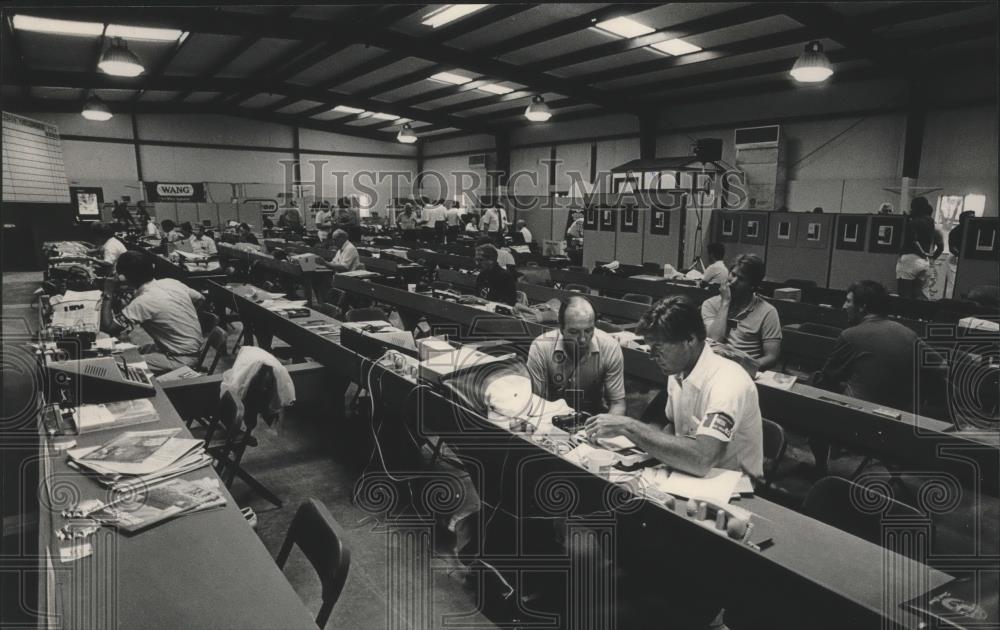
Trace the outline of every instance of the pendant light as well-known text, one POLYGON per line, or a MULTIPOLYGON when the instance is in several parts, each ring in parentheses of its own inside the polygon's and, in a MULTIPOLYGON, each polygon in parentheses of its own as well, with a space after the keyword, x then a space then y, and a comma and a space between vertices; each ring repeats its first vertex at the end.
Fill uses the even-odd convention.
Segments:
POLYGON ((535 122, 543 122, 548 120, 552 117, 552 112, 542 96, 537 95, 532 98, 532 101, 525 111, 525 117, 529 120, 535 122))
POLYGON ((823 50, 822 44, 818 41, 811 41, 806 45, 805 49, 795 63, 790 73, 795 80, 802 83, 819 83, 827 80, 833 73, 833 68, 823 50))
POLYGON ((111 45, 104 51, 98 64, 99 69, 109 75, 127 77, 134 77, 143 73, 145 69, 137 56, 129 50, 123 39, 119 38, 114 38, 111 45))
POLYGON ((418 139, 411 126, 407 123, 401 128, 397 136, 397 140, 402 143, 409 144, 415 143, 418 139))
POLYGON ((112 114, 107 104, 96 95, 91 95, 85 102, 81 115, 85 118, 92 121, 106 121, 112 118, 112 114))

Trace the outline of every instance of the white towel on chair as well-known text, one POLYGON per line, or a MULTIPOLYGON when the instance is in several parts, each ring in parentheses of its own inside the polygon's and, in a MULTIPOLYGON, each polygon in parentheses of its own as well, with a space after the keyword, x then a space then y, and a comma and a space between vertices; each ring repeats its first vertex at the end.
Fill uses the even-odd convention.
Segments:
POLYGON ((294 403, 295 399, 295 391, 294 384, 288 371, 278 359, 268 352, 255 346, 244 346, 238 351, 233 367, 224 373, 220 389, 220 398, 228 391, 236 403, 241 417, 243 412, 242 403, 250 383, 262 365, 270 366, 273 370, 276 382, 275 394, 270 403, 271 411, 275 412, 294 403))

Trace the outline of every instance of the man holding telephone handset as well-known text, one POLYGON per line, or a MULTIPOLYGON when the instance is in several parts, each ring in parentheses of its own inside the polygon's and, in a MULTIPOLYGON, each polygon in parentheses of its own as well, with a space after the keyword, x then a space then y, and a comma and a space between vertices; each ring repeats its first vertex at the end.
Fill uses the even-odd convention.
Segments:
POLYGON ((527 369, 532 382, 533 393, 547 400, 564 399, 575 411, 592 414, 605 412, 621 415, 626 412, 623 359, 620 345, 606 333, 595 328, 597 314, 591 303, 582 295, 568 298, 561 303, 558 315, 559 328, 540 335, 531 344, 527 361, 527 369))

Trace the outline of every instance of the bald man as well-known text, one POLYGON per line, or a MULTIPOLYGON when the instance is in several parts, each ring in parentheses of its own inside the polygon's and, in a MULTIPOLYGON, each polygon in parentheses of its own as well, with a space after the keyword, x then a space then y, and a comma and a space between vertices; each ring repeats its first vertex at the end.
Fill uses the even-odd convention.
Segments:
POLYGON ((622 351, 618 343, 608 334, 595 328, 597 314, 591 303, 584 296, 574 296, 562 301, 558 316, 559 328, 540 335, 532 342, 527 361, 527 367, 535 394, 549 400, 563 399, 577 410, 595 414, 599 413, 624 414, 626 410, 622 351))

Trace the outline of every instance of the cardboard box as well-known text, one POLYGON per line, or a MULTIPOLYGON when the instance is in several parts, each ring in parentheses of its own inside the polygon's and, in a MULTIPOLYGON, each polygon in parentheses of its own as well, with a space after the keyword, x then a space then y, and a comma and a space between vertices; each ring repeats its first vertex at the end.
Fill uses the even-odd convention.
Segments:
POLYGON ((773 293, 773 298, 782 300, 800 302, 802 294, 801 289, 790 287, 776 288, 773 293))

